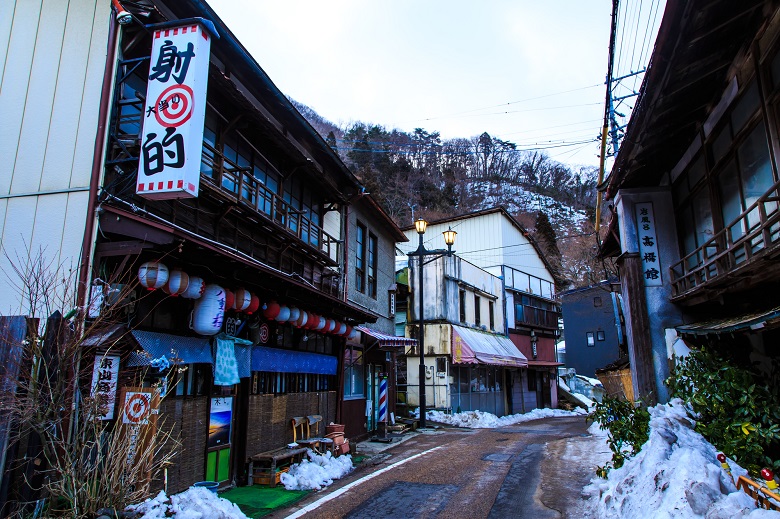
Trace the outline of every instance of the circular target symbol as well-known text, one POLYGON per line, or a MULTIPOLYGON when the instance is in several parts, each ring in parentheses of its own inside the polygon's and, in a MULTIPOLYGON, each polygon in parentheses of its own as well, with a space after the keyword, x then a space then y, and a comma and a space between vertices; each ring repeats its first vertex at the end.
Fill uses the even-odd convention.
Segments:
POLYGON ((138 424, 147 419, 150 409, 150 400, 148 395, 143 393, 134 393, 127 401, 125 405, 125 412, 128 422, 138 424))
POLYGON ((191 88, 186 85, 173 85, 162 92, 156 101, 155 116, 159 124, 165 127, 177 127, 183 124, 189 119, 192 114, 193 100, 193 93, 191 88))
POLYGON ((269 337, 269 328, 266 324, 262 324, 260 328, 260 341, 261 343, 265 343, 268 341, 269 337))

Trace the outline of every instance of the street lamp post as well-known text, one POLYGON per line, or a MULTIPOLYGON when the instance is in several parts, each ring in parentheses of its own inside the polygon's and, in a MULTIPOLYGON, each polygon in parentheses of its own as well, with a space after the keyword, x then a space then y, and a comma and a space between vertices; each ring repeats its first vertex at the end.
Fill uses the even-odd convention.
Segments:
POLYGON ((423 261, 425 256, 434 256, 429 262, 445 255, 450 257, 453 253, 452 248, 457 233, 450 228, 443 232, 445 244, 449 248, 443 249, 427 250, 424 246, 423 239, 428 223, 423 218, 419 218, 415 223, 415 228, 419 236, 419 244, 416 251, 408 253, 409 256, 417 256, 419 269, 418 276, 419 284, 418 288, 419 296, 419 314, 418 343, 420 350, 419 379, 419 392, 420 416, 419 427, 426 427, 426 409, 425 376, 426 371, 425 364, 424 337, 423 284, 423 266, 427 263, 423 261))

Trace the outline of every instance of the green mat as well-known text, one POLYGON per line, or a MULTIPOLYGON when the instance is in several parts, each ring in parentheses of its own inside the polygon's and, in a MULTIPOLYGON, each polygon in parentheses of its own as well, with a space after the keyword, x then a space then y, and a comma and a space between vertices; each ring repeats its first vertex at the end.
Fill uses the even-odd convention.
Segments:
POLYGON ((219 496, 237 504, 244 514, 253 519, 266 515, 279 508, 283 508, 291 505, 300 500, 310 493, 310 491, 287 491, 281 484, 273 488, 263 485, 255 485, 244 487, 237 487, 219 494, 219 496))

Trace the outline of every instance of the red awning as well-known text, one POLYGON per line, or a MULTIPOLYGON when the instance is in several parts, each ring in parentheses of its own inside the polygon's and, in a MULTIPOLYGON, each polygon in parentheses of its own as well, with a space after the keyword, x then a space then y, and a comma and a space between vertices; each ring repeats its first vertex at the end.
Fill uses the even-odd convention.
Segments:
POLYGON ((507 337, 497 335, 458 326, 452 326, 452 357, 455 364, 461 363, 470 364, 480 363, 484 364, 514 367, 525 367, 529 364, 528 360, 507 337))
POLYGON ((355 329, 378 340, 380 347, 411 347, 417 345, 417 340, 409 338, 387 335, 362 326, 357 326, 355 329))

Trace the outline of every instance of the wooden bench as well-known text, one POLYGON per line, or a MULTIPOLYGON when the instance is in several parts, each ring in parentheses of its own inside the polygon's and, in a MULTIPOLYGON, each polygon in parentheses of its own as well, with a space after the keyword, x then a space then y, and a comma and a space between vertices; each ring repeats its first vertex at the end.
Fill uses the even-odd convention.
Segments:
POLYGON ((294 417, 290 420, 293 431, 293 443, 310 448, 319 454, 329 451, 333 454, 333 447, 334 443, 331 438, 319 436, 319 426, 323 419, 322 415, 311 415, 304 417, 294 417))
POLYGON ((249 459, 249 474, 252 484, 264 484, 266 480, 271 487, 275 487, 281 472, 285 472, 287 468, 280 468, 282 464, 290 465, 301 461, 305 457, 308 448, 304 446, 293 448, 282 448, 268 451, 253 455, 249 459))

